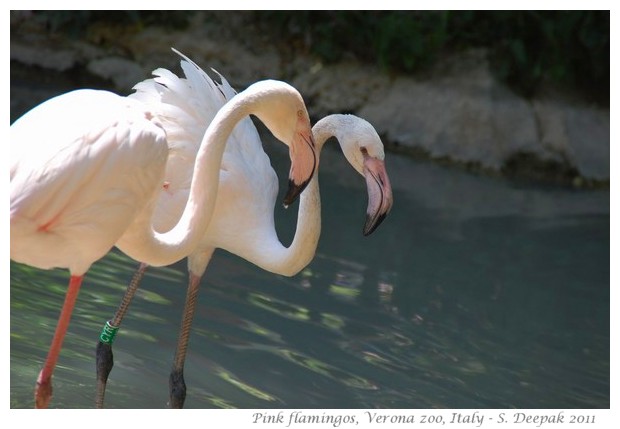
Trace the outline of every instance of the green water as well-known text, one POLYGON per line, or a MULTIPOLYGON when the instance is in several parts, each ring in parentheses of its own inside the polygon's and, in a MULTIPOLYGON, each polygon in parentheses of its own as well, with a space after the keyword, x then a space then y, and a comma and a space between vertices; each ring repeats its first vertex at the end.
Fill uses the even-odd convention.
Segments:
MULTIPOLYGON (((394 188, 395 207, 382 226, 368 239, 361 236, 366 200, 363 179, 348 168, 339 152, 327 148, 321 161, 321 185, 323 205, 323 231, 316 259, 300 274, 290 279, 266 273, 233 255, 217 251, 202 282, 185 371, 188 408, 608 408, 610 404, 610 238, 609 191, 578 191, 521 184, 478 176, 389 154, 387 165, 394 188)), ((185 294, 185 262, 170 267, 149 270, 114 343, 115 363, 108 385, 105 405, 110 408, 162 408, 167 406, 168 381, 185 294)), ((82 288, 54 377, 53 408, 93 408, 95 388, 94 349, 102 324, 111 317, 137 264, 115 251, 92 266, 82 288)), ((42 271, 11 262, 10 406, 14 408, 33 407, 32 388, 49 346, 68 280, 67 271, 42 271)), ((286 211, 277 207, 277 220, 283 241, 291 240, 296 206, 286 211)), ((286 171, 286 153, 272 154, 278 172, 286 171)))

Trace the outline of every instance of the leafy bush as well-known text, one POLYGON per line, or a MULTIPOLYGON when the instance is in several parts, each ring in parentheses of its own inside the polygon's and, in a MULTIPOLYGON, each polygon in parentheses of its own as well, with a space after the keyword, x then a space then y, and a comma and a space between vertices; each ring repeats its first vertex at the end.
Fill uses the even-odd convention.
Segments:
POLYGON ((440 54, 476 47, 483 47, 489 50, 493 68, 498 76, 519 92, 527 96, 532 95, 543 81, 571 89, 577 89, 608 105, 610 82, 610 11, 299 11, 262 11, 255 13, 255 19, 275 42, 293 40, 328 62, 338 61, 348 55, 353 55, 359 60, 376 63, 390 70, 405 72, 417 72, 429 66, 440 54))
POLYGON ((49 10, 47 11, 36 11, 32 14, 34 18, 44 24, 53 32, 62 32, 68 34, 73 37, 83 37, 87 32, 89 27, 96 23, 112 25, 136 25, 141 27, 145 27, 149 25, 162 25, 177 28, 181 28, 187 25, 189 20, 189 13, 182 11, 138 11, 88 10, 67 11, 57 10, 49 10))

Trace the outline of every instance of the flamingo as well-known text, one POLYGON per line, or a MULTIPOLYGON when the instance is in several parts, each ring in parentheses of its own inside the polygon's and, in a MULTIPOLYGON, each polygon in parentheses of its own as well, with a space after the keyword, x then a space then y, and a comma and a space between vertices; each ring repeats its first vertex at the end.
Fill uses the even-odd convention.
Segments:
POLYGON ((115 245, 137 260, 156 266, 171 264, 190 254, 200 241, 213 214, 219 182, 219 171, 227 139, 235 124, 248 114, 255 114, 279 139, 289 146, 292 164, 289 179, 290 189, 285 199, 290 204, 308 183, 315 168, 314 146, 308 114, 300 94, 288 84, 271 80, 258 82, 233 98, 217 114, 202 138, 195 160, 187 201, 178 220, 167 233, 153 230, 152 220, 157 192, 163 182, 169 150, 164 128, 142 102, 105 91, 78 90, 55 97, 29 111, 11 126, 11 167, 10 172, 11 222, 10 259, 42 269, 65 268, 70 272, 69 286, 50 348, 35 387, 35 407, 48 407, 52 394, 52 376, 84 275, 92 264, 103 256, 115 245))
MULTIPOLYGON (((170 376, 170 407, 182 408, 186 395, 183 370, 199 283, 216 248, 227 250, 268 271, 287 276, 294 276, 313 259, 320 235, 321 225, 318 175, 314 173, 305 191, 301 194, 296 233, 289 247, 285 247, 278 238, 274 223, 274 207, 278 189, 277 177, 262 146, 256 128, 247 117, 239 123, 231 135, 222 163, 220 187, 213 217, 198 247, 188 258, 189 281, 179 338, 170 376)), ((160 69, 154 71, 155 78, 139 83, 131 96, 152 107, 155 114, 167 118, 163 124, 169 137, 168 141, 173 147, 183 148, 183 156, 171 157, 167 166, 165 184, 160 194, 154 220, 156 227, 165 231, 176 222, 186 199, 196 144, 214 112, 236 93, 220 74, 221 84, 216 84, 198 65, 180 53, 182 68, 186 77, 181 79, 168 70, 160 69)), ((317 160, 323 144, 333 135, 337 138, 349 163, 366 178, 369 200, 364 235, 372 233, 390 210, 393 201, 390 183, 385 169, 383 145, 376 131, 367 121, 352 115, 331 115, 318 122, 312 129, 315 140, 317 160)), ((97 385, 96 406, 102 408, 107 380, 113 365, 112 344, 106 332, 116 332, 148 265, 140 264, 113 319, 107 322, 97 348, 97 385)))

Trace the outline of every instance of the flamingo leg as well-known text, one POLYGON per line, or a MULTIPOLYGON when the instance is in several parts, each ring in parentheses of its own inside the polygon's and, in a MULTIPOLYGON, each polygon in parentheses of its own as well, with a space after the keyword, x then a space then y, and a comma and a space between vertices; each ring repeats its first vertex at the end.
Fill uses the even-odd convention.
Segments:
POLYGON ((113 366, 113 362, 112 343, 117 330, 119 329, 123 318, 126 313, 133 298, 140 284, 148 265, 142 262, 134 274, 134 275, 112 320, 108 321, 99 339, 96 350, 97 389, 96 394, 96 408, 103 408, 104 396, 108 378, 113 366))
POLYGON ((169 379, 170 399, 170 408, 183 408, 186 395, 186 387, 183 374, 184 364, 186 358, 190 331, 195 309, 196 300, 200 282, 202 276, 193 274, 190 270, 189 279, 189 283, 182 320, 181 330, 178 341, 172 369, 169 379))
POLYGON ((83 275, 77 276, 71 275, 63 306, 61 312, 54 335, 45 363, 38 376, 34 393, 35 405, 36 408, 47 408, 52 396, 52 375, 58 359, 62 346, 63 341, 65 336, 80 288, 83 279, 83 275))

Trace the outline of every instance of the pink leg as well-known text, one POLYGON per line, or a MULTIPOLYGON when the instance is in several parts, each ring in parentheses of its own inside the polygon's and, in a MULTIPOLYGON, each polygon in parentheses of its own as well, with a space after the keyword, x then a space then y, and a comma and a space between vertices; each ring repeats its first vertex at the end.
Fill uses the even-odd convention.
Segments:
POLYGON ((189 264, 190 268, 188 289, 183 313, 181 331, 178 341, 172 369, 169 379, 170 405, 171 408, 183 408, 184 403, 186 396, 186 388, 183 371, 186 357, 191 326, 193 319, 199 286, 202 275, 212 256, 215 249, 211 248, 198 255, 193 255, 190 259, 189 264), (194 274, 192 266, 201 274, 194 274))
POLYGON ((55 367, 69 323, 83 278, 83 275, 77 276, 72 275, 70 279, 69 285, 53 339, 44 365, 38 377, 35 389, 35 408, 47 408, 52 395, 52 385, 51 380, 53 371, 55 367))
POLYGON ((169 378, 170 400, 170 408, 183 408, 186 395, 186 386, 183 372, 187 351, 190 331, 195 309, 195 307, 201 276, 195 275, 190 272, 189 277, 189 283, 183 315, 181 331, 179 337, 172 370, 169 378))

